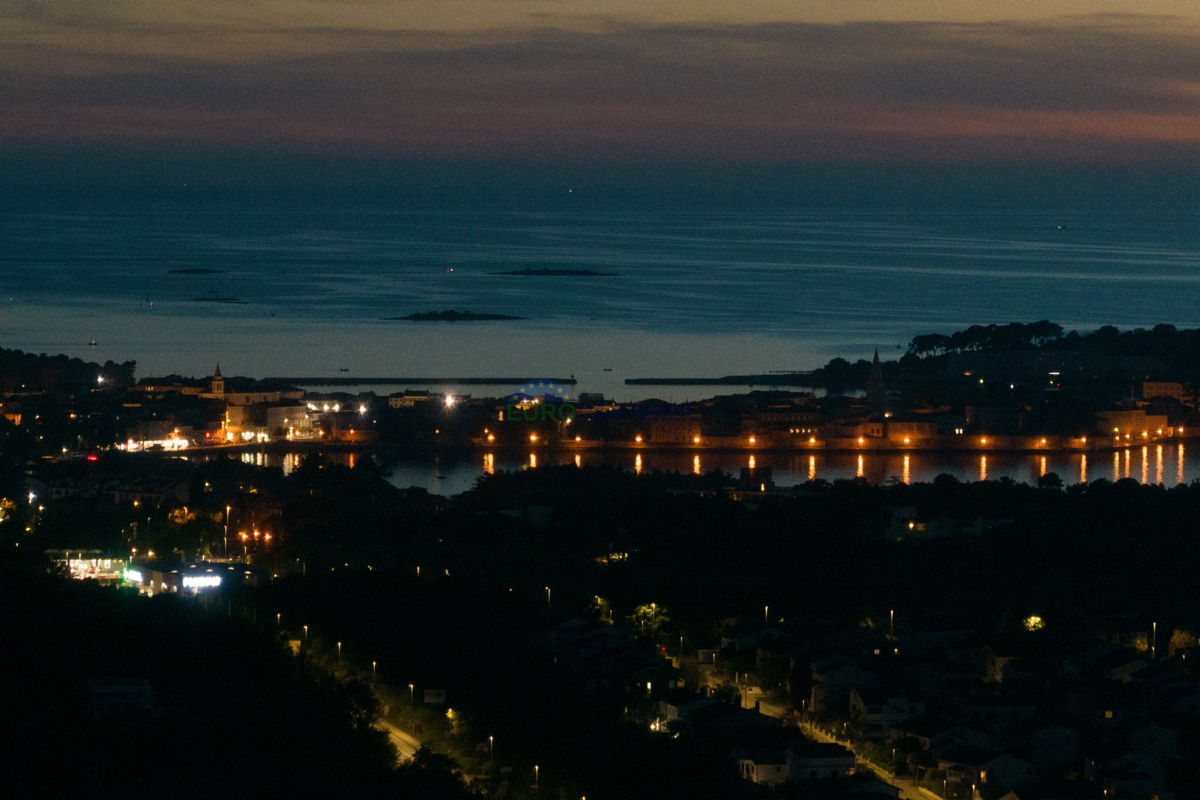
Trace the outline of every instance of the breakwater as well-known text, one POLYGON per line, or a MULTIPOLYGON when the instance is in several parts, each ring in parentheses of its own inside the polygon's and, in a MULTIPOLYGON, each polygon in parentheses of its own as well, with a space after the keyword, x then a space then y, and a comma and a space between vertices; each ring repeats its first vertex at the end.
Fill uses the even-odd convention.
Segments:
POLYGON ((748 385, 812 387, 813 372, 795 372, 793 373, 778 373, 724 376, 716 378, 634 378, 623 381, 627 385, 679 385, 684 386, 697 385, 748 385))
POLYGON ((302 386, 356 386, 379 385, 476 385, 509 384, 518 386, 533 380, 553 381, 565 385, 575 385, 578 381, 574 378, 519 377, 446 378, 417 377, 362 377, 341 376, 337 377, 269 377, 266 381, 302 386))

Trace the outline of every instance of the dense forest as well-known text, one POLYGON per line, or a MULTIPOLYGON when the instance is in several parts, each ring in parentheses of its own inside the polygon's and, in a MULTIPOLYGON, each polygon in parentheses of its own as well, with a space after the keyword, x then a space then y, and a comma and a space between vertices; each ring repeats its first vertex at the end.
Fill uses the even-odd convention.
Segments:
POLYGON ((136 361, 127 361, 119 364, 110 360, 102 365, 63 355, 32 354, 17 350, 0 348, 0 393, 26 392, 31 393, 52 391, 83 392, 105 385, 112 387, 131 386, 135 381, 136 361))
MULTIPOLYGON (((1062 364, 1086 363, 1102 382, 1127 377, 1130 364, 1138 364, 1137 372, 1149 368, 1152 374, 1143 377, 1189 382, 1200 380, 1200 329, 1177 329, 1174 325, 1161 324, 1149 329, 1120 330, 1113 326, 1104 326, 1092 332, 1065 331, 1060 325, 1044 320, 1039 322, 977 325, 950 334, 932 333, 915 336, 899 359, 889 360, 883 352, 882 369, 890 384, 944 378, 951 363, 962 363, 962 357, 993 356, 989 364, 1027 364, 1032 353, 1062 364)), ((841 390, 865 387, 872 363, 863 359, 853 363, 843 358, 835 358, 812 373, 812 385, 841 390)))

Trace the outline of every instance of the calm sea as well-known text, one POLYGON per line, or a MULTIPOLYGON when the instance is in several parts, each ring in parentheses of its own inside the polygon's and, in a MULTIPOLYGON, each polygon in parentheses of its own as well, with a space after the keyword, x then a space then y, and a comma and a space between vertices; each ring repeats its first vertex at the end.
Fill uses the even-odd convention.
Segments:
POLYGON ((678 400, 706 397, 719 390, 625 387, 629 377, 688 377, 810 369, 836 356, 898 355, 913 335, 983 323, 1051 319, 1069 328, 1200 325, 1200 229, 1191 213, 1140 210, 1019 213, 967 208, 932 213, 864 211, 517 212, 424 212, 368 205, 289 207, 116 203, 0 207, 0 345, 38 352, 62 352, 92 360, 137 360, 140 374, 208 375, 218 361, 227 376, 577 377, 580 391, 600 391, 620 401, 653 395, 678 400), (519 316, 524 320, 463 323, 390 322, 383 318, 447 308, 519 316), (494 274, 522 269, 558 269, 616 273, 611 277, 526 277, 494 274))

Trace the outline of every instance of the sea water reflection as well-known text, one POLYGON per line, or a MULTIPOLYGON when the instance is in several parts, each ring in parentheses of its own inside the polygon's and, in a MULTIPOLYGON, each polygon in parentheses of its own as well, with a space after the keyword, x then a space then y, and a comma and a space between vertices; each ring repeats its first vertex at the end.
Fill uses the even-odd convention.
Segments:
MULTIPOLYGON (((1200 476, 1200 448, 1189 448, 1184 442, 1119 449, 1111 452, 1034 454, 1026 453, 811 453, 797 454, 775 453, 621 451, 617 452, 489 451, 471 454, 404 456, 382 460, 392 484, 402 488, 419 487, 440 495, 453 495, 471 489, 483 474, 559 465, 581 467, 605 464, 643 474, 656 471, 702 474, 718 469, 738 476, 742 468, 769 468, 776 487, 784 489, 815 479, 830 481, 860 477, 875 483, 897 482, 928 482, 944 472, 962 481, 1009 479, 1032 484, 1047 473, 1055 473, 1068 485, 1104 478, 1112 481, 1128 478, 1172 487, 1200 476)), ((298 468, 304 456, 300 453, 248 452, 239 455, 243 462, 260 466, 281 467, 286 475, 298 468)), ((354 467, 363 457, 362 452, 342 451, 323 454, 328 461, 354 467)))

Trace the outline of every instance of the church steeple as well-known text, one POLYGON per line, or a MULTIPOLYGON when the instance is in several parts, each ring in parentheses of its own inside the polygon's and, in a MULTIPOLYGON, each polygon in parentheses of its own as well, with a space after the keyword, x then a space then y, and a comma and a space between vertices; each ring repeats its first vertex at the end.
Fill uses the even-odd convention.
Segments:
POLYGON ((218 362, 213 376, 210 381, 210 394, 217 395, 224 395, 224 383, 218 362))
POLYGON ((886 413, 886 388, 884 382, 882 368, 877 347, 876 347, 867 383, 866 396, 868 406, 873 413, 886 413))

